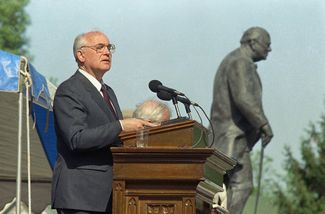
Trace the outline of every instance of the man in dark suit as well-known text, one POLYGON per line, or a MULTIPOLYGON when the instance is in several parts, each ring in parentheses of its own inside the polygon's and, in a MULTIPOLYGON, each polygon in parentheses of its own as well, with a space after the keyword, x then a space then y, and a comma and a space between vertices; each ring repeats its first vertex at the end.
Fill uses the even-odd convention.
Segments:
POLYGON ((54 171, 53 177, 52 196, 52 207, 62 214, 73 213, 111 213, 112 171, 113 162, 110 147, 117 146, 121 144, 119 137, 120 131, 135 131, 146 126, 156 126, 145 120, 131 118, 123 120, 121 111, 116 97, 112 89, 103 82, 102 78, 105 73, 111 68, 112 56, 115 46, 111 44, 107 36, 101 32, 95 31, 85 33, 76 37, 73 48, 75 59, 78 64, 78 69, 74 75, 60 85, 57 90, 54 101, 54 105, 55 125, 57 137, 58 157, 54 171))
POLYGON ((230 53, 224 58, 219 67, 214 80, 213 99, 211 110, 211 120, 215 134, 214 144, 215 148, 236 159, 238 163, 236 167, 226 176, 227 196, 227 206, 231 214, 237 214, 242 213, 253 186, 252 181, 252 171, 249 153, 257 141, 262 137, 263 146, 265 147, 270 141, 273 135, 270 125, 264 113, 262 106, 262 87, 255 62, 266 59, 268 54, 271 50, 271 41, 269 33, 265 29, 258 27, 253 27, 244 32, 240 42, 241 46, 230 53))

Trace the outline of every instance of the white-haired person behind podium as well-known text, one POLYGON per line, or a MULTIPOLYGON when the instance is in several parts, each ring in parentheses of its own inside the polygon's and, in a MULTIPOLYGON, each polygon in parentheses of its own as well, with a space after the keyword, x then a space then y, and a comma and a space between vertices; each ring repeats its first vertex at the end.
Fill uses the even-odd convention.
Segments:
POLYGON ((168 105, 161 101, 153 99, 149 99, 137 105, 132 117, 135 118, 143 119, 148 120, 154 123, 161 123, 161 122, 169 120, 171 116, 171 111, 168 105))

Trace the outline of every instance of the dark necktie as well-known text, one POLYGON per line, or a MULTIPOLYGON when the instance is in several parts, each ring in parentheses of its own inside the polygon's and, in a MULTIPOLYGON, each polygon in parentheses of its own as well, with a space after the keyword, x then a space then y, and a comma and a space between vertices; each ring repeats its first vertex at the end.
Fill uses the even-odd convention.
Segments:
POLYGON ((114 115, 115 119, 119 120, 118 119, 118 117, 115 109, 112 103, 107 90, 105 86, 103 85, 102 84, 101 91, 103 94, 103 98, 104 100, 107 104, 114 115))

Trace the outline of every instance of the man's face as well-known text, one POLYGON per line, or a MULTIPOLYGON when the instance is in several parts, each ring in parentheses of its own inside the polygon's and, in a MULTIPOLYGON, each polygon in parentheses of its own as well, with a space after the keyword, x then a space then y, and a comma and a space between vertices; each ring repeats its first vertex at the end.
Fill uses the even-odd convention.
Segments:
POLYGON ((255 41, 254 48, 255 52, 254 61, 266 60, 265 59, 267 58, 268 54, 272 50, 270 46, 271 45, 271 41, 269 35, 262 35, 256 40, 255 41))
POLYGON ((110 43, 108 38, 103 34, 98 32, 93 32, 86 35, 86 38, 87 44, 81 48, 84 58, 83 64, 86 70, 96 74, 102 74, 102 75, 111 68, 112 56, 111 52, 107 49, 107 47, 110 43))

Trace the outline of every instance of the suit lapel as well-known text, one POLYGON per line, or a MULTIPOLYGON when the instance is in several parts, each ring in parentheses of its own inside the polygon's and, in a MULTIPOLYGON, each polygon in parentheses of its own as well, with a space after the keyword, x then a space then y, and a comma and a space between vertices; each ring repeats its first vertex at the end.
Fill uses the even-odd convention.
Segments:
POLYGON ((83 75, 78 71, 76 72, 76 76, 80 81, 81 83, 89 93, 90 96, 94 101, 105 113, 110 119, 112 121, 116 120, 113 112, 108 108, 106 103, 101 95, 94 85, 83 75))

